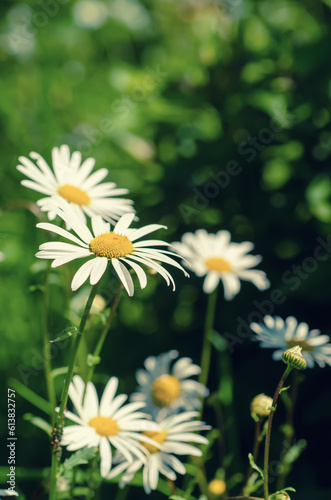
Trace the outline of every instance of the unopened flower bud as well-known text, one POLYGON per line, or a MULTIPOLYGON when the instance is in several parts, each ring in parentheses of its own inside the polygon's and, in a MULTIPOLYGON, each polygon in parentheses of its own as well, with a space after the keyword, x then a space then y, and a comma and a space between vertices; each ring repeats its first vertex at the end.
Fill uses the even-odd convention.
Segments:
POLYGON ((251 412, 254 419, 255 420, 254 416, 258 417, 258 419, 268 417, 270 413, 270 408, 272 407, 273 399, 270 397, 262 393, 253 398, 253 399, 250 406, 251 412))
POLYGON ((287 492, 284 491, 282 492, 272 496, 271 499, 274 500, 291 500, 290 497, 287 492))
POLYGON ((283 362, 299 370, 300 370, 306 367, 307 363, 305 359, 302 355, 301 353, 302 349, 300 346, 296 346, 292 348, 287 350, 283 353, 283 354, 282 358, 283 362))
POLYGON ((219 496, 223 494, 226 490, 226 483, 221 479, 214 479, 209 483, 208 488, 209 492, 214 496, 219 496))

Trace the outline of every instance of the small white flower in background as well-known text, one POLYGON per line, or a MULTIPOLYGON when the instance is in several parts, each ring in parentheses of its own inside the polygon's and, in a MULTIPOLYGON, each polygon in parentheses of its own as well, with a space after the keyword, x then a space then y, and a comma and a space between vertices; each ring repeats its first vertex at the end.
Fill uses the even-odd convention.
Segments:
POLYGON ((113 224, 124 214, 133 211, 132 200, 117 198, 117 196, 127 194, 129 190, 116 188, 116 184, 112 182, 100 183, 109 174, 107 169, 103 168, 91 173, 95 164, 95 159, 89 158, 82 163, 82 154, 76 150, 70 157, 70 151, 68 145, 63 145, 59 148, 55 147, 52 150, 52 159, 53 171, 39 154, 31 151, 30 156, 36 163, 23 156, 19 157, 20 164, 17 169, 32 180, 23 180, 20 184, 48 196, 37 201, 37 205, 44 211, 48 212, 49 221, 56 217, 56 212, 53 207, 54 203, 53 196, 59 196, 68 201, 82 221, 86 221, 86 216, 99 215, 113 224))
POLYGON ((148 357, 144 363, 146 370, 143 369, 137 370, 136 377, 139 384, 139 392, 133 394, 130 398, 134 401, 143 401, 147 404, 145 411, 153 416, 154 419, 159 419, 182 410, 191 410, 201 407, 201 401, 197 398, 205 397, 210 393, 206 387, 194 380, 188 378, 199 374, 201 370, 199 366, 192 363, 190 358, 181 358, 170 368, 171 362, 179 356, 177 350, 173 350, 155 357, 153 356, 148 357))
POLYGON ((16 491, 7 489, 0 489, 0 495, 5 496, 19 496, 19 495, 16 491))
POLYGON ((172 244, 173 248, 189 262, 190 268, 195 272, 197 276, 206 276, 203 285, 203 289, 205 293, 210 293, 214 291, 220 280, 223 282, 225 299, 230 300, 240 291, 241 285, 240 280, 250 281, 260 290, 266 289, 271 285, 263 271, 252 269, 251 268, 259 264, 262 260, 261 256, 248 255, 247 252, 251 251, 254 247, 253 243, 249 242, 235 243, 231 243, 231 236, 228 231, 222 230, 215 234, 210 234, 201 228, 194 233, 187 233, 183 235, 182 242, 176 242, 172 244))
POLYGON ((288 317, 285 321, 278 316, 272 317, 268 315, 264 317, 264 323, 251 323, 250 327, 257 335, 253 340, 259 341, 262 348, 272 348, 277 349, 271 357, 275 360, 281 360, 284 352, 290 348, 297 346, 303 348, 301 353, 307 362, 307 367, 313 367, 315 362, 322 368, 326 364, 331 365, 331 345, 329 342, 330 338, 326 335, 320 335, 320 330, 315 329, 310 331, 307 323, 303 322, 299 323, 295 317, 288 317))
POLYGON ((194 417, 199 415, 198 412, 184 412, 177 415, 173 415, 165 419, 158 422, 159 427, 159 431, 146 432, 145 434, 155 440, 156 444, 162 445, 162 451, 155 446, 147 443, 143 443, 150 453, 145 464, 142 461, 138 456, 132 464, 119 455, 115 457, 115 461, 120 463, 110 473, 106 479, 111 479, 124 472, 119 484, 121 488, 130 482, 136 473, 143 467, 143 483, 144 489, 147 494, 156 489, 158 484, 159 475, 162 474, 172 481, 177 479, 176 473, 182 474, 186 474, 186 469, 182 462, 173 454, 184 455, 201 456, 202 453, 200 449, 187 443, 209 444, 206 438, 194 433, 197 431, 209 430, 211 427, 200 421, 193 420, 194 417))
POLYGON ((80 376, 76 375, 70 385, 69 396, 78 414, 78 416, 67 410, 64 416, 76 424, 68 426, 63 429, 63 436, 61 442, 70 452, 86 447, 98 447, 100 452, 101 466, 101 474, 104 478, 110 471, 112 464, 112 446, 123 454, 125 458, 129 463, 133 461, 134 457, 138 457, 144 463, 146 459, 147 450, 142 444, 143 442, 154 443, 149 437, 141 434, 141 432, 154 430, 156 426, 146 414, 136 411, 146 406, 142 403, 130 403, 122 406, 127 399, 126 395, 115 396, 118 385, 118 380, 115 376, 109 380, 104 390, 100 403, 94 384, 90 382, 87 384, 86 393, 84 398, 85 383, 80 376))
POLYGON ((100 216, 92 216, 92 225, 93 235, 87 225, 83 223, 69 203, 60 198, 56 200, 57 213, 78 236, 51 223, 38 223, 37 227, 53 232, 68 239, 74 243, 54 242, 48 242, 41 245, 36 255, 39 258, 55 260, 51 263, 53 268, 67 263, 78 258, 93 256, 93 258, 84 263, 78 270, 74 276, 71 285, 72 290, 77 290, 89 277, 91 286, 95 284, 101 279, 110 261, 130 297, 134 292, 134 285, 130 272, 124 264, 132 268, 137 275, 141 288, 147 286, 147 276, 140 264, 143 264, 153 269, 163 277, 168 285, 172 283, 174 291, 175 287, 174 280, 168 271, 156 261, 168 264, 178 268, 188 276, 185 270, 173 259, 169 255, 177 256, 177 254, 164 250, 152 248, 155 246, 169 246, 166 242, 159 240, 148 240, 137 242, 138 239, 158 229, 166 227, 156 224, 147 225, 139 229, 128 229, 134 218, 133 213, 122 216, 111 232, 109 223, 104 222, 100 216))

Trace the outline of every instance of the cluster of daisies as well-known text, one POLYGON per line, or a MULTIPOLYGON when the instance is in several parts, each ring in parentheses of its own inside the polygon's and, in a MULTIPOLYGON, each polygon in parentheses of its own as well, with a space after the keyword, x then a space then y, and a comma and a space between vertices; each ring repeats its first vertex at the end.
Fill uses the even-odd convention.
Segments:
POLYGON ((52 150, 52 170, 44 159, 36 152, 30 152, 30 158, 20 157, 19 171, 29 178, 22 181, 24 186, 47 195, 36 202, 41 210, 47 213, 49 220, 53 220, 58 216, 64 221, 66 229, 52 223, 40 223, 36 226, 65 238, 67 242, 50 241, 41 245, 37 257, 44 259, 53 259, 52 267, 60 266, 76 259, 89 258, 78 270, 72 280, 72 289, 77 290, 87 279, 94 286, 101 278, 111 263, 130 297, 135 292, 130 270, 136 273, 141 289, 147 285, 147 276, 141 264, 151 268, 175 288, 174 279, 163 264, 174 266, 179 269, 187 276, 189 275, 173 257, 178 256, 185 258, 184 265, 192 270, 199 276, 205 275, 204 288, 205 293, 211 293, 222 280, 226 299, 231 300, 240 290, 240 280, 248 280, 262 290, 268 287, 269 283, 263 271, 252 269, 261 261, 261 257, 246 254, 254 248, 251 242, 231 243, 229 231, 220 231, 216 234, 209 234, 203 230, 199 230, 194 234, 188 233, 184 235, 181 243, 173 243, 171 250, 161 249, 169 246, 167 242, 156 239, 138 241, 143 237, 157 230, 167 228, 158 224, 152 224, 136 229, 130 227, 135 217, 133 201, 119 197, 128 193, 128 189, 119 189, 114 182, 102 182, 108 174, 108 169, 102 168, 92 173, 95 163, 94 158, 88 158, 82 163, 81 153, 76 151, 71 155, 67 144, 52 150), (91 229, 89 228, 86 216, 91 219, 91 229))
MULTIPOLYGON (((185 267, 204 279, 203 286, 204 293, 211 294, 222 281, 225 300, 231 300, 239 293, 242 280, 251 282, 260 290, 266 290, 270 285, 265 273, 256 269, 263 257, 248 253, 255 247, 251 242, 233 243, 229 232, 224 230, 211 235, 203 229, 183 235, 182 240, 171 245, 160 239, 141 239, 166 226, 151 224, 138 228, 130 227, 136 219, 132 200, 121 198, 129 190, 117 188, 114 182, 103 182, 109 171, 104 168, 94 171, 95 159, 89 158, 83 162, 80 152, 71 153, 67 145, 52 149, 52 169, 38 153, 30 152, 30 158, 20 157, 19 171, 27 177, 21 184, 46 196, 36 202, 42 212, 46 212, 49 220, 62 219, 60 224, 45 222, 38 223, 37 227, 55 234, 67 241, 49 241, 40 246, 37 257, 43 259, 51 259, 53 269, 80 258, 87 259, 72 277, 71 289, 77 291, 88 279, 92 286, 99 282, 110 264, 130 297, 135 293, 132 272, 136 274, 141 289, 147 286, 146 267, 161 275, 164 280, 175 289, 174 279, 164 265, 175 267, 188 276, 185 267), (176 259, 182 257, 182 266, 176 259)), ((160 473, 174 481, 177 473, 185 474, 185 466, 176 456, 190 455, 201 456, 201 449, 189 443, 208 444, 207 439, 197 433, 210 428, 204 423, 196 419, 201 399, 207 396, 208 390, 190 377, 199 374, 200 368, 188 358, 181 358, 171 366, 178 355, 176 350, 159 356, 146 358, 144 370, 139 370, 137 374, 139 389, 126 405, 127 395, 116 395, 118 379, 113 377, 109 380, 99 401, 95 386, 90 382, 85 386, 84 381, 76 374, 70 386, 69 394, 76 412, 66 411, 66 417, 73 423, 64 428, 62 442, 70 452, 85 447, 96 447, 100 454, 100 470, 102 477, 109 479, 121 474, 120 487, 129 483, 138 471, 142 471, 144 488, 147 494, 156 489, 160 473)), ((300 345, 308 366, 331 364, 331 345, 328 337, 317 330, 310 331, 306 323, 298 323, 295 318, 289 317, 285 321, 278 317, 266 316, 261 324, 252 323, 251 328, 263 347, 275 347, 274 359, 281 359, 282 353, 290 347, 300 345)))
MULTIPOLYGON (((156 239, 139 240, 145 236, 166 226, 152 224, 136 229, 130 227, 135 218, 132 200, 119 197, 128 193, 128 189, 119 189, 114 182, 103 182, 109 170, 102 168, 92 173, 96 161, 91 157, 82 162, 81 153, 76 151, 71 154, 67 144, 52 150, 52 170, 43 158, 36 152, 30 152, 30 158, 20 157, 19 171, 30 179, 21 181, 23 185, 47 196, 36 202, 41 210, 46 212, 50 221, 58 216, 64 221, 66 229, 51 223, 40 223, 36 226, 65 238, 67 242, 51 241, 41 245, 37 257, 44 259, 53 259, 52 267, 57 267, 79 258, 89 258, 78 270, 72 280, 72 289, 76 290, 89 279, 92 286, 101 279, 110 263, 130 296, 134 294, 134 284, 131 273, 136 273, 141 289, 147 285, 147 275, 142 265, 161 275, 167 283, 175 289, 174 279, 164 264, 178 268, 188 277, 187 272, 173 257, 183 257, 183 265, 200 277, 204 276, 203 291, 210 295, 222 281, 225 300, 231 300, 239 293, 242 280, 252 282, 260 291, 269 288, 270 283, 264 272, 255 268, 262 260, 261 256, 248 253, 255 247, 251 242, 233 243, 229 232, 224 230, 211 234, 203 229, 184 234, 181 242, 175 242, 171 245, 164 241, 156 239), (91 219, 91 230, 88 226, 86 215, 91 219), (170 250, 162 249, 170 246, 170 250)), ((262 325, 252 324, 251 327, 263 347, 273 347, 277 349, 273 357, 279 360, 284 351, 295 344, 300 346, 309 366, 331 364, 331 347, 328 336, 320 335, 318 330, 309 331, 306 323, 297 324, 295 318, 290 317, 285 321, 277 317, 266 316, 262 325)))
POLYGON ((190 443, 207 444, 209 440, 197 433, 211 428, 195 418, 200 414, 195 410, 201 406, 200 398, 208 395, 208 389, 189 377, 200 373, 200 368, 192 362, 190 358, 181 358, 171 366, 172 361, 179 356, 177 351, 171 351, 156 357, 148 357, 145 362, 145 370, 137 371, 138 391, 132 395, 130 403, 124 404, 127 399, 126 395, 116 395, 118 380, 115 376, 109 380, 99 401, 95 386, 89 381, 86 387, 81 377, 75 375, 69 389, 69 396, 77 412, 66 411, 65 416, 74 423, 65 427, 63 432, 62 443, 70 452, 86 447, 97 447, 100 454, 100 472, 103 478, 110 480, 121 474, 120 488, 129 483, 138 471, 142 470, 144 490, 147 494, 156 489, 160 473, 174 482, 178 474, 185 474, 186 470, 184 464, 176 457, 186 455, 201 456, 203 451, 190 443))

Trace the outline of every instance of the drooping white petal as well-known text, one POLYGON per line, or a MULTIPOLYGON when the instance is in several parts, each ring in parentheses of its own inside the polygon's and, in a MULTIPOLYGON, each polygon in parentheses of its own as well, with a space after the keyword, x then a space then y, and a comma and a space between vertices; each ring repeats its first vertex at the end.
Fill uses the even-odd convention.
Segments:
POLYGON ((96 257, 94 261, 94 265, 91 272, 90 279, 90 283, 91 285, 95 285, 101 278, 106 270, 108 263, 108 259, 105 257, 96 257))
POLYGON ((112 463, 112 454, 110 444, 107 438, 105 437, 101 439, 100 444, 100 450, 101 468, 100 466, 101 477, 107 477, 110 471, 112 463))
POLYGON ((132 296, 134 292, 134 286, 132 278, 129 272, 125 266, 117 259, 113 258, 111 261, 118 276, 120 280, 124 286, 129 296, 132 296))
POLYGON ((74 291, 78 289, 89 277, 95 264, 95 259, 93 258, 81 266, 75 274, 71 283, 71 289, 74 291))
POLYGON ((137 275, 140 285, 141 289, 145 288, 147 284, 147 277, 145 271, 137 264, 128 259, 124 258, 121 258, 121 262, 122 261, 128 264, 134 270, 137 275))

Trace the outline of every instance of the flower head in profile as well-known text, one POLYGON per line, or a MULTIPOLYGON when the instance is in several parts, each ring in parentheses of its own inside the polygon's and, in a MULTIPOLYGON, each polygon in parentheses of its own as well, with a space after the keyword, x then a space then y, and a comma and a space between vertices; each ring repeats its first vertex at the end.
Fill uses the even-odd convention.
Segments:
POLYGON ((291 316, 284 320, 279 317, 264 316, 264 323, 251 323, 250 328, 257 334, 254 340, 260 341, 263 348, 271 348, 276 349, 272 356, 274 360, 281 360, 284 352, 296 346, 302 347, 301 355, 305 358, 308 367, 313 367, 315 362, 322 368, 326 364, 331 365, 331 345, 329 342, 330 338, 326 335, 320 335, 320 331, 316 329, 309 331, 308 324, 304 322, 298 323, 297 319, 291 316))
POLYGON ((69 411, 65 411, 65 416, 75 424, 66 426, 63 431, 63 436, 61 442, 70 452, 86 447, 99 447, 101 463, 101 474, 104 478, 110 471, 112 464, 112 447, 121 452, 128 462, 132 463, 134 457, 139 457, 142 463, 146 462, 147 449, 141 444, 147 442, 147 445, 153 443, 149 437, 140 433, 145 431, 152 432, 156 426, 148 419, 148 415, 137 411, 143 407, 144 403, 130 403, 123 406, 128 396, 124 395, 115 396, 118 385, 118 380, 115 376, 109 380, 105 388, 99 404, 97 392, 94 386, 90 381, 87 385, 84 399, 85 384, 81 377, 75 375, 70 385, 69 396, 75 407, 77 415, 69 411))
POLYGON ((178 357, 178 352, 174 350, 156 357, 152 356, 148 357, 144 363, 146 370, 142 369, 138 370, 136 376, 139 386, 139 392, 134 393, 131 398, 134 401, 143 401, 147 404, 145 411, 150 414, 157 420, 166 416, 182 410, 191 410, 201 407, 201 401, 197 398, 206 397, 209 392, 207 388, 196 381, 189 378, 200 373, 200 367, 192 363, 192 359, 185 357, 176 361, 172 367, 170 366, 172 361, 178 357))
POLYGON ((20 164, 16 168, 30 180, 23 180, 20 184, 48 196, 37 201, 37 205, 44 211, 48 212, 49 221, 57 217, 54 208, 54 201, 49 198, 54 196, 61 197, 70 203, 81 220, 86 221, 85 214, 89 216, 99 215, 112 224, 122 215, 129 212, 133 212, 132 200, 125 199, 116 197, 129 193, 127 189, 119 189, 114 182, 100 183, 108 174, 108 169, 102 168, 91 174, 96 161, 91 157, 82 162, 81 152, 75 151, 70 157, 70 151, 68 145, 63 145, 59 148, 55 147, 52 150, 52 170, 44 159, 37 152, 31 152, 30 156, 35 162, 23 156, 19 157, 20 164))
POLYGON ((156 224, 147 225, 139 229, 128 229, 134 217, 133 213, 123 215, 111 232, 110 225, 99 216, 92 217, 92 233, 86 224, 82 222, 74 209, 64 199, 60 199, 55 201, 57 213, 78 236, 51 223, 39 223, 36 227, 53 232, 68 239, 72 243, 58 242, 48 242, 41 245, 36 255, 38 258, 53 259, 52 267, 57 267, 79 258, 92 257, 80 267, 74 276, 71 285, 72 290, 77 290, 89 277, 91 285, 96 284, 101 278, 106 270, 109 263, 111 263, 128 294, 132 296, 134 292, 134 286, 132 278, 127 266, 137 274, 141 289, 147 285, 147 276, 140 264, 143 264, 153 269, 163 277, 169 286, 170 282, 175 290, 175 284, 171 275, 159 262, 168 264, 178 268, 188 276, 186 272, 170 255, 178 256, 175 253, 153 247, 168 245, 168 243, 158 240, 136 241, 142 237, 158 229, 166 227, 156 224))
POLYGON ((110 473, 107 478, 111 479, 124 472, 120 482, 120 487, 123 487, 131 481, 136 473, 143 467, 143 483, 144 489, 147 494, 156 489, 158 484, 159 477, 160 473, 173 482, 177 478, 176 473, 183 474, 187 473, 184 464, 174 455, 183 455, 202 456, 202 450, 188 443, 208 444, 208 440, 204 437, 194 433, 197 431, 209 430, 210 426, 204 424, 203 422, 192 419, 199 414, 196 412, 184 412, 178 415, 173 415, 163 420, 158 422, 159 427, 158 431, 145 432, 144 434, 154 439, 155 445, 142 443, 149 450, 149 454, 145 463, 138 456, 133 463, 129 463, 124 457, 120 455, 116 457, 116 462, 120 462, 110 473), (161 445, 162 447, 160 450, 156 445, 161 445))
POLYGON ((205 276, 203 287, 204 293, 210 293, 214 291, 220 280, 223 282, 225 299, 230 300, 240 291, 241 285, 240 280, 251 281, 258 289, 263 290, 269 287, 270 283, 263 271, 252 269, 261 262, 262 257, 258 255, 247 255, 254 247, 253 243, 249 242, 235 243, 231 242, 231 236, 228 231, 222 230, 215 234, 210 234, 201 228, 194 233, 187 233, 183 235, 182 242, 177 242, 173 243, 173 248, 186 259, 197 276, 205 276))

